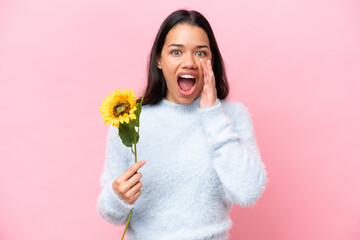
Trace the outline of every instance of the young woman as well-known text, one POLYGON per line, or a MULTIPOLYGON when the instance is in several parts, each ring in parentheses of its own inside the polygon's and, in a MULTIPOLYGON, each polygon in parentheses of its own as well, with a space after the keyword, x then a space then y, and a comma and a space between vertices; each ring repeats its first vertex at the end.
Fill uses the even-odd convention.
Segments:
POLYGON ((212 30, 207 20, 199 13, 195 11, 178 10, 169 15, 162 24, 156 37, 149 60, 148 82, 144 95, 144 101, 140 119, 140 139, 137 145, 139 159, 147 159, 133 164, 134 159, 130 149, 123 146, 117 132, 117 128, 111 126, 108 138, 104 171, 101 178, 102 190, 98 199, 97 208, 102 217, 114 224, 121 225, 126 223, 131 209, 133 210, 127 231, 130 240, 192 240, 226 240, 232 223, 228 215, 233 203, 246 207, 254 204, 264 191, 266 182, 266 174, 265 167, 260 157, 249 112, 243 104, 224 100, 228 93, 228 84, 222 59, 212 30))

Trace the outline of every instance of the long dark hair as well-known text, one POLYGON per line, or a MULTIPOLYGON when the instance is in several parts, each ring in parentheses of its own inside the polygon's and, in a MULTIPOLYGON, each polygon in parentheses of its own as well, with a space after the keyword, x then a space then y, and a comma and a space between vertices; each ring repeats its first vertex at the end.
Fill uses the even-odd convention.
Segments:
POLYGON ((181 23, 185 23, 202 28, 207 34, 209 40, 213 63, 213 70, 216 82, 217 96, 220 99, 225 99, 229 92, 229 87, 226 75, 224 64, 214 35, 210 25, 204 16, 195 10, 189 11, 182 9, 172 13, 165 19, 160 28, 155 39, 150 55, 148 63, 148 80, 145 92, 144 93, 144 98, 143 105, 150 104, 157 104, 166 96, 167 86, 161 69, 158 69, 157 64, 157 59, 160 55, 168 32, 176 25, 181 23))

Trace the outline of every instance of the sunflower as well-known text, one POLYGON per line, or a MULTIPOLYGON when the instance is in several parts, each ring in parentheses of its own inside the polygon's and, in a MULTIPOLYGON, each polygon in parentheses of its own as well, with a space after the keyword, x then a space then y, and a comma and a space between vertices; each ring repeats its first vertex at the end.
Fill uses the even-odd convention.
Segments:
POLYGON ((136 99, 134 99, 134 93, 132 88, 129 92, 125 87, 122 92, 117 89, 113 92, 111 91, 110 95, 107 96, 106 100, 102 101, 102 105, 100 108, 101 114, 104 118, 105 124, 111 124, 114 126, 119 127, 119 123, 124 123, 124 122, 128 123, 132 120, 137 118, 134 112, 137 108, 136 107, 136 99))

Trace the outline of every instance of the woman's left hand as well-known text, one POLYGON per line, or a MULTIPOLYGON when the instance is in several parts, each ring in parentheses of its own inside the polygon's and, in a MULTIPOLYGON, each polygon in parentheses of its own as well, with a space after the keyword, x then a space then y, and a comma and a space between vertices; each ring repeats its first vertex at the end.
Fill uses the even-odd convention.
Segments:
POLYGON ((212 68, 210 59, 205 63, 203 59, 200 59, 200 63, 203 71, 204 83, 203 89, 201 94, 200 105, 201 108, 208 108, 213 107, 217 98, 217 94, 215 82, 215 77, 212 68))

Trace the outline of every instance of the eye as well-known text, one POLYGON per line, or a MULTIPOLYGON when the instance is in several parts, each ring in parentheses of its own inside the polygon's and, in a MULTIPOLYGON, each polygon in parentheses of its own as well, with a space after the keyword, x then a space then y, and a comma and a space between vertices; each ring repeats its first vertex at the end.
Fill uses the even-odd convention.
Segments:
POLYGON ((195 53, 197 54, 195 55, 200 56, 206 56, 206 52, 202 51, 200 51, 195 53))
POLYGON ((171 54, 175 56, 177 56, 181 54, 181 51, 179 50, 175 50, 171 51, 171 54))

